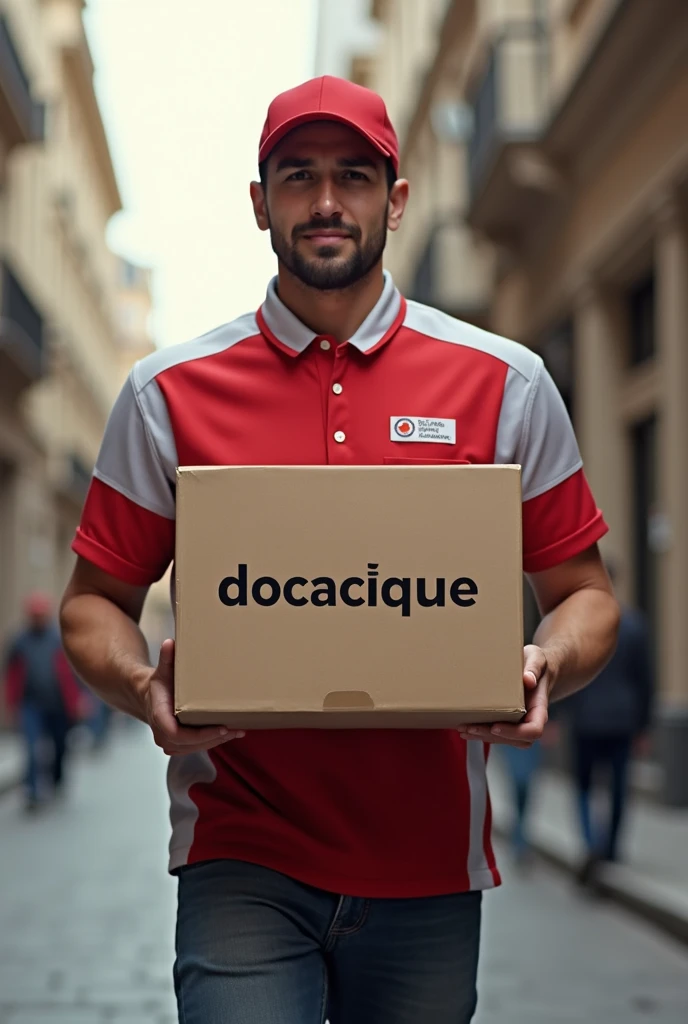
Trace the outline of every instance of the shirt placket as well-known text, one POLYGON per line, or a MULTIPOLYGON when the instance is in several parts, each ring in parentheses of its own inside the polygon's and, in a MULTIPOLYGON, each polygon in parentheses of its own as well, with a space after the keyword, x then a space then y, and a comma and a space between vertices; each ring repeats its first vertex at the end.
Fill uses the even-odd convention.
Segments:
POLYGON ((348 351, 349 347, 347 343, 338 343, 330 337, 323 337, 317 342, 327 362, 326 370, 322 375, 322 379, 327 389, 326 404, 326 421, 325 425, 327 461, 330 464, 342 464, 354 462, 351 444, 348 391, 345 379, 348 362, 348 351))

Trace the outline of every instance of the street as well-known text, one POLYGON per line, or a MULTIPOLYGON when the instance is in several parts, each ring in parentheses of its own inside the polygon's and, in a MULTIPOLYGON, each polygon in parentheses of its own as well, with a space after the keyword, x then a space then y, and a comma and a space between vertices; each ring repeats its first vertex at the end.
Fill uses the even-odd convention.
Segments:
MULTIPOLYGON (((17 793, 0 799, 0 922, 0 1024, 172 1024, 176 1018, 171 982, 175 884, 166 874, 167 811, 164 784, 164 757, 155 750, 141 727, 117 731, 112 747, 99 755, 84 753, 74 767, 71 790, 63 802, 29 818, 23 814, 17 793)), ((527 876, 514 875, 502 850, 505 886, 486 897, 478 1024, 627 1024, 634 1021, 681 1024, 688 1019, 688 957, 686 951, 609 903, 582 901, 567 878, 538 863, 527 876)))

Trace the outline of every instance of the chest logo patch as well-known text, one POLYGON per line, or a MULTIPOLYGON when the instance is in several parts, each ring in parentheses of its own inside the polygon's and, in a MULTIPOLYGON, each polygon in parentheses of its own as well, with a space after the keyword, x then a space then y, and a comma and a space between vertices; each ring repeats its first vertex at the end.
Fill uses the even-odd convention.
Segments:
POLYGON ((391 416, 390 421, 390 440, 397 442, 414 442, 456 444, 456 420, 424 417, 391 416))

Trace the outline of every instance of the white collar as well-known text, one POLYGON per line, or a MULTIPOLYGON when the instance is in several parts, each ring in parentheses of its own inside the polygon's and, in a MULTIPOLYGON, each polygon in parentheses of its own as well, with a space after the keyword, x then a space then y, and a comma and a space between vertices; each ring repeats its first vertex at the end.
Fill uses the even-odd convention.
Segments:
MULTIPOLYGON (((277 276, 269 284, 265 301, 260 310, 263 319, 268 329, 278 342, 297 353, 303 353, 318 335, 300 321, 282 302, 277 292, 277 276)), ((382 293, 377 303, 353 336, 347 341, 365 354, 375 348, 394 325, 399 315, 402 305, 402 298, 389 272, 384 270, 384 284, 382 293)))

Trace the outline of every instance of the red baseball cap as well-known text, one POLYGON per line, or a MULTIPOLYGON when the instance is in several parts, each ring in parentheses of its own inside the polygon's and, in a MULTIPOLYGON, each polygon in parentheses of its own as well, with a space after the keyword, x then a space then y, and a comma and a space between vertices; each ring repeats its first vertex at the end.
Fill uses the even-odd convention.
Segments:
POLYGON ((315 121, 334 121, 346 124, 366 138, 376 149, 391 161, 397 174, 399 169, 399 149, 397 136, 389 119, 384 101, 377 93, 344 79, 331 76, 324 76, 306 82, 277 96, 270 105, 260 141, 259 163, 263 162, 279 142, 293 129, 302 124, 315 121))

